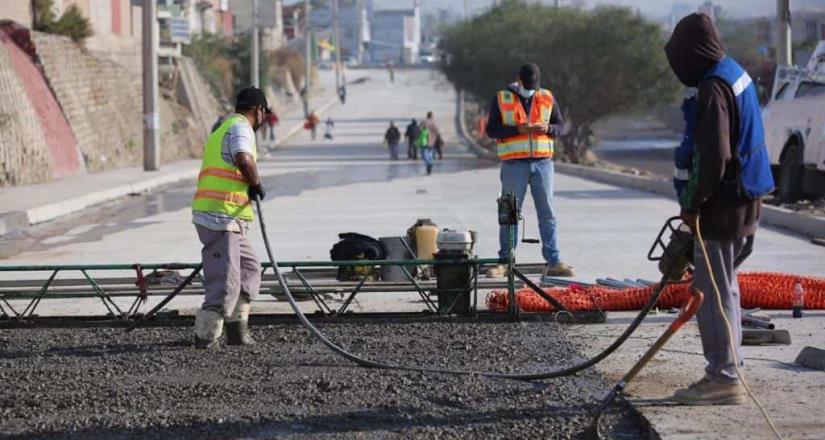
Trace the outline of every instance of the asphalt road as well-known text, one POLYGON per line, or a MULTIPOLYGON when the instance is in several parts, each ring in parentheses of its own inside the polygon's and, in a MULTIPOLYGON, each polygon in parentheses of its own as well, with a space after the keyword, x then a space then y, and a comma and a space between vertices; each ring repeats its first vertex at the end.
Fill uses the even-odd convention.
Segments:
MULTIPOLYGON (((189 328, 144 329, 126 335, 119 329, 75 329, 1 330, 0 340, 0 438, 17 439, 317 439, 548 438, 569 440, 589 423, 589 413, 607 385, 595 370, 542 383, 463 376, 413 373, 359 368, 336 356, 296 325, 252 326, 259 343, 253 347, 225 347, 213 352, 192 349, 189 328)), ((325 325, 321 327, 332 339, 358 353, 393 363, 514 372, 552 369, 581 359, 575 346, 566 339, 555 323, 410 323, 325 325)), ((628 407, 618 404, 607 413, 602 428, 606 439, 640 439, 640 421, 628 407)))

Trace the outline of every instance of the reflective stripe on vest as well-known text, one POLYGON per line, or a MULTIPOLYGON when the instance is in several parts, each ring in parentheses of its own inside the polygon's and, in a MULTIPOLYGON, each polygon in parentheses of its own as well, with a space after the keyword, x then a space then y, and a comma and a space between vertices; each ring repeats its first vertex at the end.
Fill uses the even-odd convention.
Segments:
MULTIPOLYGON (((197 190, 195 194, 192 207, 192 211, 218 213, 250 221, 254 219, 253 209, 247 194, 248 186, 241 172, 234 164, 225 162, 221 155, 224 136, 232 125, 239 123, 247 123, 242 115, 233 115, 221 124, 209 137, 204 148, 201 170, 198 177, 197 190)), ((253 159, 257 161, 257 147, 253 141, 253 159)))
MULTIPOLYGON (((497 99, 503 125, 514 127, 528 122, 532 124, 548 124, 551 116, 554 103, 552 94, 547 89, 540 89, 534 94, 529 119, 517 95, 509 90, 498 91, 497 99)), ((536 135, 520 134, 497 140, 497 156, 502 160, 530 158, 552 158, 554 150, 554 140, 546 134, 536 135)))

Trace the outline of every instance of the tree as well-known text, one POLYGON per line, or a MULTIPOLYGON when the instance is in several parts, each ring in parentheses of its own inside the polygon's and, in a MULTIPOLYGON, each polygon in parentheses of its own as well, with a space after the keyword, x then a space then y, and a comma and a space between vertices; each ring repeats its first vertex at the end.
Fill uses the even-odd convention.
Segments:
POLYGON ((55 20, 53 0, 32 0, 33 20, 33 28, 39 31, 54 34, 67 36, 76 42, 81 42, 93 34, 92 28, 88 19, 82 15, 81 11, 77 5, 73 4, 69 6, 59 19, 55 20))
POLYGON ((542 70, 542 85, 551 89, 570 125, 568 132, 561 140, 564 155, 574 162, 579 162, 590 147, 591 124, 608 115, 631 111, 673 101, 679 86, 670 70, 663 51, 664 41, 660 28, 627 9, 618 7, 600 7, 591 12, 578 10, 530 5, 513 0, 469 21, 465 21, 446 29, 441 45, 449 61, 441 66, 447 77, 455 86, 464 90, 481 102, 489 102, 495 92, 514 80, 519 66, 527 62, 535 62, 542 70))

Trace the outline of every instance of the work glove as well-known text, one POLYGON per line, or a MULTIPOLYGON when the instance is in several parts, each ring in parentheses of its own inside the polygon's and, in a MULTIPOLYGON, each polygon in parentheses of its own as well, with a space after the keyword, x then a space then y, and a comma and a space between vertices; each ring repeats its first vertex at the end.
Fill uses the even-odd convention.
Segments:
POLYGON ((250 185, 248 189, 248 196, 250 200, 255 200, 258 198, 262 201, 265 197, 265 191, 261 184, 256 184, 254 185, 250 185))

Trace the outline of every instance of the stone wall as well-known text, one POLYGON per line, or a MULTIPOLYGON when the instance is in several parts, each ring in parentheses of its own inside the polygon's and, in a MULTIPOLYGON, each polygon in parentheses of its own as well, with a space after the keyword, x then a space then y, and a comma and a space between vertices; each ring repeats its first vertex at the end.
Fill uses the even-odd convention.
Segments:
POLYGON ((97 58, 67 38, 33 31, 33 40, 48 81, 64 112, 74 133, 88 170, 92 172, 115 167, 140 164, 142 160, 142 117, 141 80, 139 76, 130 75, 115 62, 97 58))
POLYGON ((46 143, 33 107, 12 65, 11 50, 19 50, 16 45, 5 38, 4 34, 0 33, 0 105, 0 174, 0 186, 37 182, 46 180, 51 177, 51 161, 46 143))
MULTIPOLYGON (((68 38, 24 30, 11 38, 0 31, 0 110, 0 186, 44 182, 80 172, 91 172, 127 166, 140 166, 143 161, 143 139, 142 78, 133 66, 127 66, 88 51, 68 38)), ((176 60, 180 73, 174 90, 162 91, 159 108, 161 119, 161 156, 163 162, 200 156, 203 144, 218 113, 219 104, 189 59, 176 60)))

